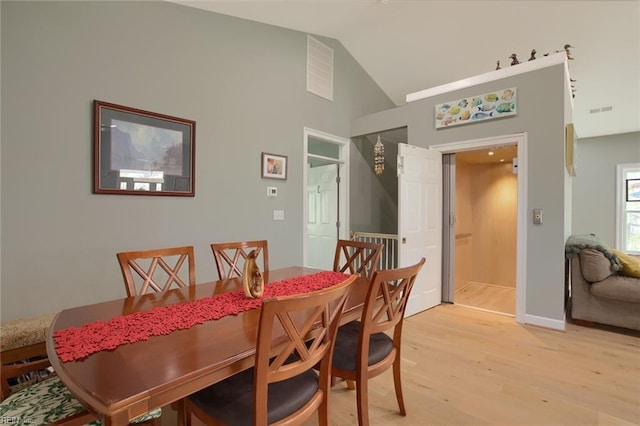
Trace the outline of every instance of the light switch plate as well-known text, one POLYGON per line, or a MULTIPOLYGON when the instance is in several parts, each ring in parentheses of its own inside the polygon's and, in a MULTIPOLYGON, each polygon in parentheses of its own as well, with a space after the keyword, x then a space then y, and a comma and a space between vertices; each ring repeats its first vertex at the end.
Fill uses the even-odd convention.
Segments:
POLYGON ((541 224, 543 223, 542 216, 542 209, 540 208, 536 208, 534 209, 533 210, 533 223, 536 224, 541 224))
POLYGON ((276 198, 277 196, 277 187, 274 187, 271 186, 267 187, 267 196, 270 198, 276 198))

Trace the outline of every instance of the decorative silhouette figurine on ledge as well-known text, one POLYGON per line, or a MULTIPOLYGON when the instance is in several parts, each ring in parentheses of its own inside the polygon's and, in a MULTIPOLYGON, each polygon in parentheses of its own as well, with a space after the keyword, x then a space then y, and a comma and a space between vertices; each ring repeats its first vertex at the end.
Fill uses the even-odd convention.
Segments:
POLYGON ((564 47, 564 49, 566 53, 567 57, 569 60, 573 60, 574 59, 571 55, 570 48, 572 48, 574 47, 569 44, 565 44, 564 47))
POLYGON ((513 66, 519 64, 520 64, 520 62, 517 58, 517 57, 516 53, 512 53, 509 57, 511 60, 512 58, 511 66, 513 66))
POLYGON ((536 58, 535 56, 537 52, 536 53, 536 49, 534 49, 531 51, 530 58, 527 60, 530 61, 537 59, 536 58))

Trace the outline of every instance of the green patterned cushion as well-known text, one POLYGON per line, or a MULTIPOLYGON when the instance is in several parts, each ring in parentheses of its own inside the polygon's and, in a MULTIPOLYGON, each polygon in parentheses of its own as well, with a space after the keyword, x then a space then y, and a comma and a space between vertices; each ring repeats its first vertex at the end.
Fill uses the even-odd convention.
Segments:
MULTIPOLYGON (((161 417, 162 409, 158 408, 147 413, 133 420, 130 424, 139 424, 144 423, 157 418, 161 417)), ((100 420, 96 420, 84 426, 101 426, 100 420)))
POLYGON ((54 376, 50 379, 34 384, 12 394, 0 403, 0 417, 12 419, 12 424, 49 424, 85 410, 84 406, 75 399, 58 377, 54 376))
MULTIPOLYGON (((40 425, 49 424, 85 410, 84 406, 72 396, 68 389, 57 376, 30 386, 12 394, 0 403, 0 419, 11 419, 12 424, 23 425, 21 424, 40 425)), ((131 421, 135 424, 151 420, 161 416, 161 409, 159 408, 131 421)), ((89 422, 89 426, 100 426, 100 421, 89 422)))
POLYGON ((162 411, 161 407, 151 411, 139 417, 138 417, 131 422, 131 424, 138 424, 142 423, 161 417, 162 411))

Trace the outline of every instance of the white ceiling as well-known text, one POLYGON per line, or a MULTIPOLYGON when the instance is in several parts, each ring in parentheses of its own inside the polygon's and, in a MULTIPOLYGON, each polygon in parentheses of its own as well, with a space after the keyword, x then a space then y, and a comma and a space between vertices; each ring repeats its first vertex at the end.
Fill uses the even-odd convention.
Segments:
POLYGON ((339 40, 396 105, 403 105, 408 94, 494 70, 498 59, 503 67, 509 67, 511 53, 516 53, 522 63, 527 60, 532 49, 537 49, 537 56, 562 49, 567 43, 572 45, 571 54, 575 59, 569 62, 571 78, 577 79, 573 118, 578 136, 582 138, 610 134, 640 131, 640 0, 564 0, 495 0, 421 0, 228 0, 224 1, 190 0, 176 0, 173 2, 339 40), (612 111, 593 113, 589 110, 612 106, 612 111))

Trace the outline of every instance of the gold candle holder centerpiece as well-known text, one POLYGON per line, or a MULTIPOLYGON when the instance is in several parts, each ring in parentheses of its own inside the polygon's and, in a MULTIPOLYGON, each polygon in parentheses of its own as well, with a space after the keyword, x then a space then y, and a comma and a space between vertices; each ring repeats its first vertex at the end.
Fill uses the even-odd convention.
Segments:
POLYGON ((257 256, 257 250, 252 250, 247 256, 247 258, 244 264, 242 279, 243 288, 245 295, 249 298, 257 298, 261 297, 264 291, 264 278, 258 267, 256 260, 257 256))

